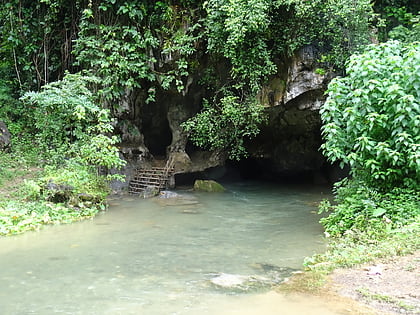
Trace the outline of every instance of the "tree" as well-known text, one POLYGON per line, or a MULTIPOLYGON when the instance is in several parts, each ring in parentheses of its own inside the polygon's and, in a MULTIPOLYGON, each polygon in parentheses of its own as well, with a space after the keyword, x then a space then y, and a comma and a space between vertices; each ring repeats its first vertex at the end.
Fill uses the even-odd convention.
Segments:
MULTIPOLYGON (((278 61, 291 56, 300 48, 309 44, 316 45, 322 53, 321 66, 336 69, 342 68, 345 59, 368 40, 372 11, 371 0, 312 0, 169 0, 153 1, 79 0, 75 1, 59 0, 30 1, 26 0, 3 0, 0 9, 0 68, 16 75, 15 80, 23 91, 30 89, 40 90, 41 86, 63 78, 65 71, 85 73, 101 78, 96 88, 101 96, 101 102, 114 113, 120 113, 120 101, 127 95, 137 95, 136 104, 143 104, 154 101, 155 93, 161 93, 165 90, 186 95, 189 84, 201 84, 209 101, 201 116, 188 126, 194 141, 194 132, 200 133, 204 128, 199 121, 210 113, 216 114, 215 121, 230 121, 222 108, 229 102, 234 105, 236 114, 243 113, 240 124, 236 124, 242 131, 235 133, 238 137, 256 135, 259 129, 255 122, 264 120, 256 115, 263 112, 262 106, 255 103, 257 92, 270 76, 276 73, 278 61), (255 115, 249 115, 250 110, 255 110, 255 115)), ((243 139, 228 141, 225 135, 232 134, 223 127, 220 138, 209 142, 228 143, 227 149, 243 153, 243 139), (236 151, 232 143, 239 145, 236 151)), ((205 146, 214 147, 207 141, 205 146)), ((208 137, 218 136, 218 132, 208 137)))
POLYGON ((52 150, 52 157, 61 162, 63 158, 74 158, 83 164, 110 169, 114 167, 118 168, 124 165, 124 161, 119 158, 118 149, 115 145, 118 141, 117 136, 108 136, 113 132, 112 120, 109 116, 109 111, 98 106, 98 97, 89 88, 89 84, 96 82, 97 78, 83 76, 79 74, 67 74, 62 80, 45 85, 41 92, 28 92, 21 98, 32 110, 31 114, 33 121, 33 131, 40 147, 45 148, 45 152, 52 150))
POLYGON ((323 151, 330 161, 340 161, 351 166, 352 174, 372 186, 387 190, 397 186, 418 188, 420 176, 420 43, 404 44, 397 41, 391 41, 378 45, 369 45, 362 54, 352 56, 347 66, 347 76, 342 78, 336 78, 329 84, 327 101, 321 110, 321 116, 323 123, 322 131, 325 142, 322 146, 323 151))

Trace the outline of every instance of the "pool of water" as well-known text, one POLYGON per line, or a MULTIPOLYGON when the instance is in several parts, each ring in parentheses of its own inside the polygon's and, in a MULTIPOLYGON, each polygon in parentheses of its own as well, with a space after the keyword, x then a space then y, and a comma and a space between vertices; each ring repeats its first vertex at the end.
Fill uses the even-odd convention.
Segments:
POLYGON ((222 290, 211 285, 209 280, 221 273, 240 275, 265 274, 258 266, 265 265, 294 269, 301 268, 304 257, 323 250, 322 228, 318 222, 316 203, 329 195, 328 189, 297 186, 290 187, 254 182, 227 184, 228 191, 224 193, 200 193, 188 190, 178 190, 176 198, 161 198, 141 199, 134 197, 110 197, 110 209, 91 220, 68 225, 48 227, 40 231, 0 239, 0 314, 221 314, 235 314, 235 308, 264 294, 264 291, 241 293, 222 290))

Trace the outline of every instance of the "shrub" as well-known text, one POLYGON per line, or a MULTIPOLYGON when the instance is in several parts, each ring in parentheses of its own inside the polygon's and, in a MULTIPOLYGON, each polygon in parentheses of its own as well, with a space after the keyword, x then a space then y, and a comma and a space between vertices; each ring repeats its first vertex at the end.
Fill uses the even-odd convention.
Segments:
POLYGON ((339 236, 345 234, 362 232, 380 237, 390 231, 412 223, 419 219, 420 215, 420 191, 407 188, 395 188, 386 193, 382 192, 376 188, 369 187, 363 182, 359 180, 349 180, 345 180, 336 184, 334 190, 335 197, 334 204, 327 200, 323 201, 320 206, 320 213, 329 212, 329 216, 319 220, 324 225, 327 236, 339 236))
POLYGON ((204 107, 202 111, 182 125, 184 129, 190 133, 190 139, 198 146, 213 150, 221 150, 226 149, 229 154, 229 158, 238 160, 247 154, 244 144, 244 139, 255 137, 259 132, 260 125, 265 122, 264 107, 256 102, 246 101, 248 102, 241 102, 238 97, 230 95, 222 98, 219 103, 212 105, 207 101, 204 102, 204 107))
POLYGON ((89 77, 78 74, 67 74, 63 80, 47 84, 41 92, 28 92, 21 98, 24 102, 33 107, 33 124, 35 128, 36 137, 40 146, 45 148, 44 152, 49 153, 49 159, 61 161, 65 158, 76 158, 83 163, 105 168, 120 167, 124 165, 124 161, 119 158, 118 149, 114 146, 118 141, 117 137, 108 135, 113 131, 112 121, 108 110, 97 105, 98 101, 97 96, 90 90, 89 85, 94 83, 98 80, 93 77, 89 77))
POLYGON ((379 45, 369 45, 363 54, 352 56, 348 64, 346 77, 333 79, 328 88, 328 98, 321 111, 321 116, 323 123, 322 131, 325 142, 322 146, 323 153, 333 162, 338 160, 351 166, 353 175, 365 181, 368 185, 388 190, 398 186, 418 189, 418 182, 420 174, 420 43, 415 43, 404 45, 396 41, 392 41, 379 45))

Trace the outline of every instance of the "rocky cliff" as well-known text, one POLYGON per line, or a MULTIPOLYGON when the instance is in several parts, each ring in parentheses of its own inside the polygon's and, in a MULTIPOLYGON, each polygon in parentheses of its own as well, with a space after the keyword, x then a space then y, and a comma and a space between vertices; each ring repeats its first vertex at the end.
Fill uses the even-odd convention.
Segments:
MULTIPOLYGON (((321 143, 319 110, 325 99, 324 92, 331 77, 321 69, 317 69, 318 50, 308 45, 296 53, 293 57, 278 62, 278 71, 261 90, 259 94, 260 101, 264 104, 269 114, 269 123, 262 130, 259 136, 247 144, 254 166, 265 170, 267 174, 290 174, 303 171, 316 172, 320 171, 326 163, 319 149, 321 143)), ((119 122, 117 128, 122 136, 121 151, 128 164, 125 172, 128 176, 135 167, 157 164, 170 157, 175 160, 175 174, 198 172, 224 164, 226 159, 224 152, 207 152, 193 146, 188 140, 187 135, 179 125, 199 111, 203 99, 207 92, 199 85, 200 71, 189 77, 182 92, 160 90, 156 92, 156 101, 148 104, 143 102, 142 91, 127 91, 116 114, 119 122)))

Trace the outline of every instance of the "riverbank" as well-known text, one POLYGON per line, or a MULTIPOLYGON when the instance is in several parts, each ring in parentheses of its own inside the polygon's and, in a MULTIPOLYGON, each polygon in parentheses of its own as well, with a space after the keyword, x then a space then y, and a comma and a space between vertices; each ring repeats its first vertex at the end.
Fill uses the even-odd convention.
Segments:
POLYGON ((385 259, 377 261, 373 264, 367 264, 349 269, 336 269, 330 277, 331 289, 343 296, 353 299, 371 307, 379 314, 420 314, 420 251, 417 251, 410 255, 385 259))
POLYGON ((317 298, 327 307, 337 314, 420 314, 420 261, 420 250, 416 249, 413 253, 402 256, 390 256, 377 259, 373 261, 348 268, 340 268, 334 269, 329 273, 320 272, 320 270, 311 270, 295 276, 278 288, 278 292, 293 296, 307 295, 313 298, 317 298))
POLYGON ((89 169, 75 163, 66 165, 60 168, 44 167, 34 159, 30 162, 25 158, 20 159, 14 154, 0 153, 0 236, 14 235, 34 230, 40 230, 44 225, 65 224, 94 217, 98 212, 106 208, 106 197, 109 192, 105 182, 89 169))

